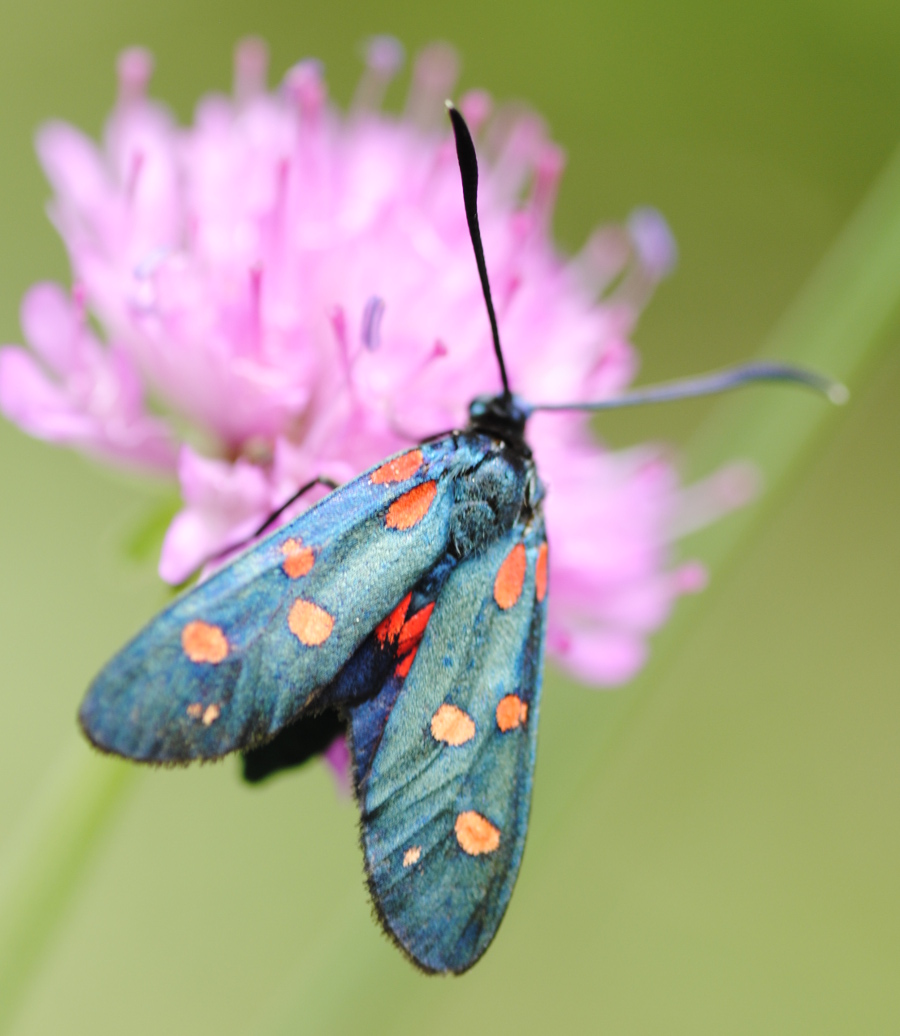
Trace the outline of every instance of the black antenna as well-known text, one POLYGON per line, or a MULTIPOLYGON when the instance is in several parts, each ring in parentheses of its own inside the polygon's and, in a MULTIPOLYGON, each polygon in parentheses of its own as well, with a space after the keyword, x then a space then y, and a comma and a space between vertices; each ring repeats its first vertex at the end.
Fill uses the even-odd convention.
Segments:
MULTIPOLYGON (((604 411, 651 403, 674 401, 719 393, 755 382, 790 382, 808 387, 823 394, 834 403, 843 404, 850 396, 844 385, 816 372, 795 365, 770 361, 754 361, 721 371, 638 389, 610 399, 593 402, 575 403, 522 404, 528 414, 538 411, 604 411)), ((453 128, 462 183, 466 216, 491 327, 494 348, 500 371, 504 399, 511 400, 511 395, 488 278, 477 213, 478 166, 474 144, 465 120, 451 102, 447 100, 446 104, 453 128)))
POLYGON ((474 144, 466 122, 451 102, 447 100, 446 104, 453 128, 462 183, 466 216, 491 327, 494 349, 499 367, 504 397, 509 399, 511 394, 503 356, 500 344, 498 327, 490 289, 478 219, 477 207, 478 166, 474 144))
POLYGON ((766 361, 754 361, 749 363, 704 375, 637 389, 619 396, 597 402, 548 404, 527 404, 528 412, 541 411, 604 411, 649 403, 666 402, 714 394, 739 387, 748 383, 777 381, 798 383, 821 393, 834 403, 843 404, 850 396, 844 385, 814 371, 789 364, 766 361))

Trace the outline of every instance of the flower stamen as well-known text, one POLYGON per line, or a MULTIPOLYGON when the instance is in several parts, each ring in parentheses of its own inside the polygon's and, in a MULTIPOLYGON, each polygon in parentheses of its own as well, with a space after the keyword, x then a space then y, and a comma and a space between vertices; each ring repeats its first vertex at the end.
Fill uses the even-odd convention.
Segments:
POLYGON ((412 85, 407 100, 405 117, 423 130, 431 130, 441 124, 444 101, 451 94, 459 74, 459 61, 455 50, 447 43, 434 43, 420 50, 414 65, 412 85))
POLYGON ((469 126, 472 136, 476 138, 491 116, 493 108, 493 101, 490 94, 485 90, 469 90, 460 100, 459 108, 469 126))
POLYGON ((530 207, 535 220, 535 227, 545 231, 549 226, 556 199, 559 183, 565 167, 565 155, 562 149, 548 140, 542 147, 538 158, 530 207))
POLYGON ((137 190, 138 185, 145 162, 145 153, 141 150, 137 150, 132 155, 128 167, 128 172, 125 187, 125 193, 129 206, 133 204, 137 190))
POLYGON ((153 70, 153 57, 145 48, 133 47, 122 52, 117 61, 116 67, 119 91, 118 102, 120 107, 130 107, 145 100, 149 83, 153 70))
POLYGON ((254 351, 258 350, 262 341, 263 334, 262 317, 262 305, 263 269, 260 264, 254 264, 249 271, 250 311, 250 342, 254 351))
POLYGON ((403 65, 405 56, 404 49, 397 39, 388 35, 378 35, 369 39, 364 46, 365 69, 357 87, 352 106, 353 112, 375 112, 381 108, 387 87, 403 65))
POLYGON ((317 123, 327 100, 327 91, 324 82, 322 62, 312 59, 307 59, 296 64, 288 72, 285 78, 285 89, 289 97, 294 101, 301 118, 301 122, 312 126, 317 123))
POLYGON ((377 296, 372 296, 365 305, 362 319, 360 335, 363 346, 370 352, 376 352, 380 345, 380 328, 385 306, 384 300, 377 296))
POLYGON ((238 106, 244 106, 251 100, 264 94, 267 86, 268 60, 268 48, 264 41, 257 37, 247 37, 239 42, 235 49, 234 60, 234 78, 233 93, 238 106))

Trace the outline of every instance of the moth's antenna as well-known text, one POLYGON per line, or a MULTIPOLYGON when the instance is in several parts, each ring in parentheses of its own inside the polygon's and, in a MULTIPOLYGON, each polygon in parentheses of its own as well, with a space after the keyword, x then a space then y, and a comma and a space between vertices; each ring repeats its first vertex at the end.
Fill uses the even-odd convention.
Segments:
POLYGON ((778 381, 798 383, 823 394, 835 404, 844 404, 850 396, 844 385, 816 372, 790 364, 765 361, 755 361, 713 373, 634 390, 614 398, 595 402, 564 404, 527 404, 528 412, 541 411, 604 411, 649 403, 666 402, 714 394, 740 387, 749 383, 778 381))
POLYGON ((490 289, 478 218, 477 204, 478 167, 474 144, 466 122, 449 99, 446 104, 453 128, 462 183, 466 216, 491 327, 493 344, 499 367, 504 397, 510 398, 511 394, 503 356, 500 344, 498 327, 490 289))

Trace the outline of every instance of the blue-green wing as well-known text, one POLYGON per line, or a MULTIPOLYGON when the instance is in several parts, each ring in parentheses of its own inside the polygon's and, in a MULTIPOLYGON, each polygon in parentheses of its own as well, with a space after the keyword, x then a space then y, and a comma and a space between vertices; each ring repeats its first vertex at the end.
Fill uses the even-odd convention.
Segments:
POLYGON ((446 578, 408 676, 401 684, 393 677, 379 696, 349 711, 362 821, 362 839, 370 888, 386 930, 418 965, 432 972, 461 972, 473 965, 491 942, 507 907, 520 865, 526 835, 535 757, 545 620, 546 548, 542 522, 536 516, 527 529, 519 525, 484 551, 459 563, 446 578), (516 596, 515 554, 524 547, 524 576, 516 596))
POLYGON ((139 760, 158 762, 185 762, 195 758, 212 758, 263 742, 314 703, 361 644, 412 586, 446 554, 456 477, 482 456, 469 440, 449 437, 401 455, 339 489, 172 604, 137 635, 98 675, 81 706, 80 721, 89 739, 100 749, 139 760))

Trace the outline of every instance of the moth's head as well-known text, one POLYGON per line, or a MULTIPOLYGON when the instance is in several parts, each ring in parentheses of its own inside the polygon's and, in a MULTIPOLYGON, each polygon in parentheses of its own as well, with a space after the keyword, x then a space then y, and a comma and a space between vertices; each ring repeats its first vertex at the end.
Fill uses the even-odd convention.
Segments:
POLYGON ((525 401, 514 395, 501 394, 496 396, 484 395, 476 397, 471 403, 469 409, 470 428, 495 435, 509 443, 524 443, 524 428, 532 410, 525 401))

